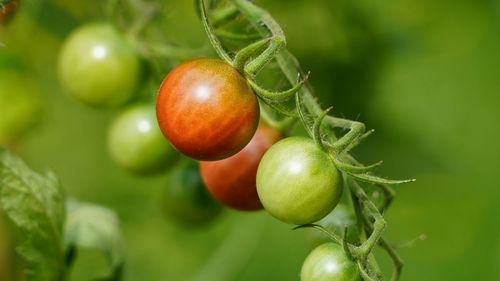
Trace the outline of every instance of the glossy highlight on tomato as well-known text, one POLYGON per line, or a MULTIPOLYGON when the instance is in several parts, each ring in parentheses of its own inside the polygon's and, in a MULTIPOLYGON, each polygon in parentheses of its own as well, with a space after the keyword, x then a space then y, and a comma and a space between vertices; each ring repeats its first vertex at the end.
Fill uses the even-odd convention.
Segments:
POLYGON ((140 104, 127 108, 121 112, 113 122, 110 128, 108 138, 108 149, 114 161, 124 168, 135 173, 146 174, 154 173, 164 171, 178 158, 178 153, 164 138, 157 124, 154 107, 146 104, 140 104))
POLYGON ((222 160, 201 162, 200 167, 203 180, 208 190, 212 195, 216 199, 223 204, 234 209, 247 211, 262 209, 262 205, 258 196, 256 189, 256 176, 258 166, 265 152, 276 142, 281 139, 281 135, 278 131, 263 124, 260 124, 255 134, 250 142, 239 152, 232 156, 222 160))
POLYGON ((273 145, 265 154, 260 163, 257 174, 257 189, 259 197, 264 207, 272 216, 286 223, 301 225, 315 222, 327 215, 339 203, 342 193, 341 177, 329 155, 318 147, 313 140, 303 137, 290 137, 282 140, 273 145))
POLYGON ((303 264, 301 272, 301 281, 361 281, 361 278, 359 270, 355 262, 348 257, 344 251, 341 245, 331 242, 320 245, 314 249, 307 257, 303 264))
POLYGON ((195 227, 207 224, 217 217, 222 210, 221 205, 216 202, 210 195, 203 184, 197 163, 189 159, 185 159, 169 173, 169 179, 163 195, 163 208, 166 216, 181 226, 190 227, 195 227))
POLYGON ((141 78, 141 63, 136 53, 132 47, 118 31, 111 25, 107 23, 91 23, 77 29, 67 38, 62 47, 59 59, 59 74, 62 85, 69 94, 80 102, 96 107, 113 107, 121 105, 130 100, 135 93, 141 78))
POLYGON ((254 134, 259 122, 259 106, 256 96, 244 77, 233 67, 219 60, 213 59, 198 59, 183 63, 171 71, 164 80, 159 90, 156 107, 158 120, 161 130, 167 138, 179 151, 192 158, 199 160, 211 161, 223 159, 233 155, 245 147, 254 134))

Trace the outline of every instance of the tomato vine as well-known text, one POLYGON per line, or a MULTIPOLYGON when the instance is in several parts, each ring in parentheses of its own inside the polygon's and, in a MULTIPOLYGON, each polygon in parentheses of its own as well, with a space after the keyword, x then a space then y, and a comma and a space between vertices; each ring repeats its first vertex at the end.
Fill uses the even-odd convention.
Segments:
MULTIPOLYGON (((364 280, 382 280, 382 274, 372 252, 377 243, 393 259, 394 269, 391 280, 399 280, 403 263, 396 251, 382 236, 387 224, 383 216, 393 200, 395 192, 389 185, 407 183, 414 180, 392 180, 379 177, 372 173, 373 169, 379 166, 382 162, 364 166, 348 152, 371 134, 373 130, 366 131, 365 125, 360 122, 336 117, 328 113, 331 109, 323 110, 313 94, 311 85, 306 82, 308 75, 301 69, 297 59, 285 49, 286 38, 280 26, 267 11, 247 0, 232 0, 229 7, 219 10, 224 12, 215 13, 219 1, 211 1, 208 11, 203 0, 195 0, 196 4, 206 32, 210 41, 220 58, 243 73, 256 93, 262 101, 285 116, 300 120, 310 136, 321 148, 328 152, 338 170, 342 171, 345 183, 349 188, 357 219, 362 224, 366 238, 359 244, 351 244, 346 240, 316 224, 301 225, 295 228, 314 227, 328 233, 332 240, 343 245, 345 251, 357 264, 364 280), (228 32, 213 28, 233 19, 240 14, 245 18, 253 28, 252 32, 259 33, 259 40, 243 48, 233 55, 226 51, 219 37, 247 38, 243 35, 227 36, 228 32), (272 61, 276 62, 292 86, 289 90, 274 92, 261 87, 256 80, 257 73, 272 61), (381 206, 376 206, 364 189, 358 182, 362 182, 375 185, 382 191, 384 202, 381 206), (349 130, 345 134, 338 136, 334 133, 334 128, 349 130), (211 14, 215 14, 213 22, 208 21, 211 14), (295 101, 290 107, 290 100, 295 101)), ((348 235, 347 227, 344 236, 348 235)))

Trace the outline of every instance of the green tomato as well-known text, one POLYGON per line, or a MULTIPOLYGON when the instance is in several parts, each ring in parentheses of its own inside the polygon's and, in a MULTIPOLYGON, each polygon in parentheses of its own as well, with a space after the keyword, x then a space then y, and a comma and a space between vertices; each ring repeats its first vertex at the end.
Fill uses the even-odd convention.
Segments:
POLYGON ((158 126, 154 107, 147 105, 136 105, 124 110, 113 122, 109 131, 108 140, 108 149, 113 160, 124 168, 133 172, 145 174, 159 172, 164 170, 174 162, 178 158, 178 154, 163 136, 158 126))
POLYGON ((342 194, 341 178, 329 155, 320 149, 311 139, 302 137, 290 137, 280 141, 272 146, 266 153, 260 163, 257 174, 257 189, 259 197, 265 209, 274 217, 284 222, 298 225, 312 223, 326 216, 338 203, 342 194))
POLYGON ((115 28, 106 23, 93 23, 81 27, 73 32, 64 43, 59 57, 59 74, 62 85, 74 98, 88 105, 99 107, 111 107, 123 104, 132 98, 137 88, 141 78, 141 63, 135 51, 115 28))
POLYGON ((341 245, 330 242, 321 245, 314 249, 307 257, 303 264, 301 272, 301 281, 356 281, 361 280, 360 272, 356 263, 347 256, 341 245))
POLYGON ((203 184, 197 162, 191 160, 187 160, 172 170, 169 176, 169 181, 164 194, 164 209, 167 216, 177 223, 183 226, 200 226, 212 221, 220 212, 222 208, 210 195, 203 184))
POLYGON ((40 118, 42 106, 37 88, 29 78, 18 71, 13 69, 0 69, 0 145, 8 145, 17 140, 25 133, 35 125, 40 118))
MULTIPOLYGON (((357 226, 357 220, 355 215, 353 211, 347 205, 339 203, 332 212, 325 217, 319 221, 314 223, 323 226, 327 230, 336 234, 341 237, 344 235, 344 229, 348 226, 348 233, 347 238, 348 242, 355 244, 359 239, 360 232, 357 226)), ((327 242, 331 242, 331 238, 330 238, 325 234, 323 232, 316 229, 308 229, 306 238, 309 245, 314 248, 322 244, 327 242)))

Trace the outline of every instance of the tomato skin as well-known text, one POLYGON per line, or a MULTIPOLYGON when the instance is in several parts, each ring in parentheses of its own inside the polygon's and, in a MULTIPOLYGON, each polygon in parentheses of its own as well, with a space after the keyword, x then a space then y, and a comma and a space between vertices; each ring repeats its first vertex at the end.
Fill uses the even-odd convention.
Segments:
POLYGON ((224 159, 238 152, 250 141, 256 130, 259 119, 259 104, 253 91, 243 76, 231 66, 219 60, 211 59, 198 59, 183 63, 171 71, 164 80, 159 90, 157 101, 157 117, 161 130, 170 142, 182 153, 194 159, 209 161, 224 159))
POLYGON ((320 149, 311 139, 303 137, 290 137, 282 140, 273 145, 265 154, 260 163, 257 174, 257 189, 259 197, 265 209, 274 217, 284 222, 299 225, 312 223, 326 216, 339 202, 342 194, 341 177, 329 155, 320 149))
POLYGON ((72 97, 85 104, 96 107, 113 107, 121 105, 131 99, 135 92, 141 79, 141 63, 135 51, 114 27, 106 23, 92 23, 83 26, 73 31, 63 44, 59 59, 59 74, 62 85, 72 97))
POLYGON ((147 105, 136 105, 123 110, 113 122, 110 128, 108 138, 108 149, 113 160, 126 169, 133 172, 143 174, 148 174, 163 171, 179 157, 174 149, 164 138, 157 124, 154 107, 147 105))
POLYGON ((187 227, 194 227, 203 225, 209 223, 218 216, 222 208, 210 195, 203 184, 197 163, 191 160, 187 160, 174 168, 169 175, 169 179, 163 195, 163 209, 168 218, 181 225, 187 227))
POLYGON ((238 210, 249 211, 262 209, 262 205, 258 196, 256 189, 256 176, 258 166, 265 152, 282 137, 278 131, 261 124, 250 142, 238 153, 228 158, 218 161, 200 162, 200 167, 203 180, 208 190, 218 201, 227 206, 238 210))
POLYGON ((360 281, 361 278, 359 270, 355 262, 348 258, 341 245, 330 242, 321 245, 314 249, 307 257, 303 264, 301 272, 301 281, 360 281))

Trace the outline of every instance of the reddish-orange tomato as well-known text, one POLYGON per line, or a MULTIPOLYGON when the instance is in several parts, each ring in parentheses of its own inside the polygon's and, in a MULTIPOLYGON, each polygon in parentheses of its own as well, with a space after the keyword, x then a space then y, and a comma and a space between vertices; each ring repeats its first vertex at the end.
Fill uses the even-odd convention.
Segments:
POLYGON ((0 23, 3 23, 8 22, 13 15, 19 3, 18 2, 20 1, 16 0, 13 0, 9 1, 2 1, 2 3, 0 3, 0 23))
POLYGON ((259 106, 256 96, 244 77, 233 67, 219 60, 211 59, 197 59, 182 64, 173 69, 164 80, 159 90, 156 108, 159 125, 163 133, 173 146, 186 155, 194 159, 210 161, 224 159, 240 151, 253 137, 259 121, 259 106))
POLYGON ((277 131, 261 124, 258 128, 254 136, 244 149, 231 157, 218 161, 200 162, 202 178, 207 188, 214 198, 223 204, 229 207, 240 210, 258 210, 262 208, 256 189, 256 176, 258 167, 261 159, 266 151, 275 143, 282 138, 281 134, 277 131))

